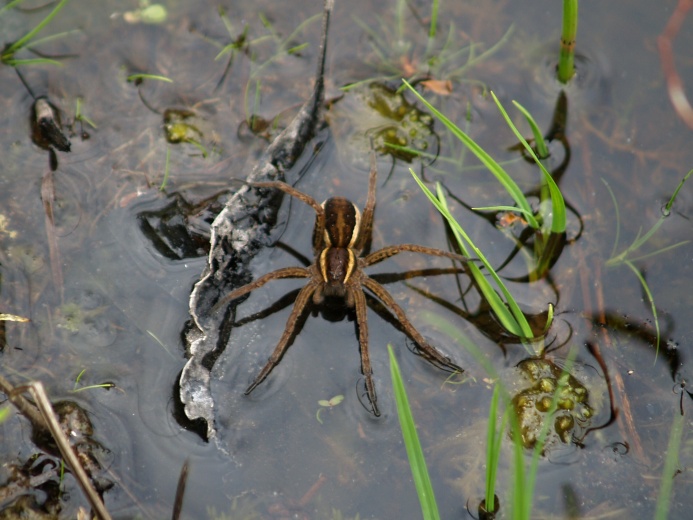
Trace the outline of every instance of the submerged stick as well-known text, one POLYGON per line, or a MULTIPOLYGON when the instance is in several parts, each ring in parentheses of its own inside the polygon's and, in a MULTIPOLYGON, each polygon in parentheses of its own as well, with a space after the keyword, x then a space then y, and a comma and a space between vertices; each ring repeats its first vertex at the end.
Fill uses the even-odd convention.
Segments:
MULTIPOLYGON (((187 420, 206 423, 206 439, 215 438, 214 415, 215 405, 210 386, 210 373, 216 360, 226 348, 230 334, 233 307, 225 315, 211 313, 214 304, 233 288, 243 285, 249 276, 248 265, 251 258, 265 246, 268 235, 276 222, 278 208, 269 191, 264 197, 245 185, 234 194, 212 224, 210 253, 207 266, 192 291, 189 303, 191 322, 185 333, 187 361, 180 378, 180 398, 187 420)), ((284 180, 285 172, 293 167, 310 141, 316 134, 322 120, 321 111, 324 99, 324 78, 329 21, 335 0, 325 0, 324 5, 321 42, 313 91, 292 121, 267 148, 256 165, 246 178, 247 183, 284 180)))
POLYGON ((0 389, 23 415, 30 421, 35 429, 44 430, 51 434, 64 460, 82 489, 95 512, 101 520, 111 520, 111 516, 105 507, 101 498, 92 483, 77 455, 73 450, 69 440, 60 425, 49 399, 41 382, 35 381, 19 387, 15 387, 0 374, 0 389), (29 391, 36 404, 31 403, 20 394, 24 390, 29 391))

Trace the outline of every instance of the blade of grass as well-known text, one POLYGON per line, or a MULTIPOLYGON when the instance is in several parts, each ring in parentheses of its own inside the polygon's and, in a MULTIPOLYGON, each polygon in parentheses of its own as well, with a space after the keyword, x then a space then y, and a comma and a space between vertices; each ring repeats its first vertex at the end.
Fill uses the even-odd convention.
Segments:
POLYGON ((63 64, 57 60, 46 58, 30 58, 26 59, 11 59, 3 60, 6 65, 13 67, 24 65, 49 64, 61 67, 63 64))
POLYGON ((27 45, 29 41, 35 37, 55 16, 63 7, 67 2, 69 0, 61 0, 51 12, 35 27, 21 38, 15 42, 7 49, 6 54, 10 55, 27 45))
MULTIPOLYGON (((410 168, 410 172, 424 193, 448 222, 456 236, 463 254, 470 256, 461 238, 468 243, 474 253, 484 265, 503 294, 505 303, 500 297, 477 266, 471 262, 467 264, 482 293, 489 303, 503 326, 512 334, 524 339, 530 339, 534 336, 527 320, 514 299, 482 252, 474 244, 450 212, 440 185, 438 185, 438 194, 437 198, 410 168)), ((537 352, 531 352, 534 356, 537 352)))
POLYGON ((498 405, 501 387, 499 384, 495 384, 489 411, 487 438, 486 489, 485 498, 486 511, 493 512, 495 508, 495 488, 499 458, 500 458, 500 448, 507 420, 507 414, 503 414, 500 431, 496 431, 496 420, 498 412, 498 405))
POLYGON ((632 253, 638 249, 648 241, 661 226, 666 218, 670 215, 671 209, 676 198, 683 185, 686 181, 693 173, 693 169, 691 169, 680 182, 662 211, 662 215, 652 227, 645 235, 639 237, 627 248, 620 254, 616 256, 612 256, 606 263, 607 266, 612 266, 623 262, 632 253))
MULTIPOLYGON (((404 79, 403 81, 406 86, 444 125, 454 135, 485 165, 498 180, 518 206, 525 212, 533 215, 532 208, 519 187, 515 182, 491 156, 485 151, 464 132, 434 107, 422 96, 404 79)), ((536 229, 540 226, 533 216, 527 221, 531 227, 536 229)))
POLYGON ((539 167, 549 188, 551 197, 552 209, 551 232, 559 234, 565 232, 567 223, 567 218, 565 204, 563 197, 557 185, 550 174, 539 159, 532 148, 512 122, 510 118, 493 92, 490 92, 499 110, 510 128, 539 167))
POLYGON ((431 19, 429 29, 429 39, 435 39, 437 31, 437 25, 439 6, 439 0, 433 0, 432 3, 431 15, 431 19))
POLYGON ((432 486, 426 465, 424 456, 418 436, 401 375, 396 358, 391 345, 388 345, 392 382, 402 434, 408 457, 424 520, 439 520, 440 518, 432 486))
POLYGON ((138 73, 130 75, 126 78, 128 82, 131 82, 140 79, 148 79, 165 82, 169 83, 173 83, 173 80, 169 78, 164 76, 151 74, 141 73, 138 73))
POLYGON ((623 263, 631 269, 640 283, 645 293, 651 308, 655 326, 656 334, 656 350, 654 362, 656 363, 660 345, 660 329, 657 311, 653 296, 645 279, 640 272, 630 260, 624 260, 623 263))
POLYGON ((611 197, 614 208, 615 216, 615 227, 616 225, 614 243, 610 257, 611 258, 615 257, 618 246, 620 239, 620 229, 621 231, 620 222, 620 212, 617 200, 613 191, 608 183, 605 179, 601 179, 611 197))
POLYGON ((525 117, 532 131, 540 159, 543 159, 549 156, 548 147, 541 131, 536 122, 529 112, 519 103, 514 100, 512 102, 515 106, 525 117))
POLYGON ((8 10, 16 6, 25 0, 13 0, 1 8, 0 9, 0 15, 2 15, 4 11, 8 10))
POLYGON ((684 423, 684 414, 676 412, 672 422, 670 436, 666 452, 666 456, 656 508, 655 520, 666 520, 668 515, 673 484, 673 480, 676 474, 676 467, 678 463, 681 440, 684 423))
MULTIPOLYGON (((507 307, 500 296, 489 282, 486 277, 475 264, 469 262, 468 267, 481 292, 506 330, 522 338, 523 334, 522 327, 507 307)), ((445 201, 437 199, 421 181, 420 185, 429 199, 439 211, 446 219, 453 230, 459 246, 465 256, 471 256, 468 251, 464 243, 463 238, 475 249, 469 238, 456 221, 449 211, 445 201)), ((487 268, 491 267, 480 252, 475 250, 479 254, 482 261, 487 268)))

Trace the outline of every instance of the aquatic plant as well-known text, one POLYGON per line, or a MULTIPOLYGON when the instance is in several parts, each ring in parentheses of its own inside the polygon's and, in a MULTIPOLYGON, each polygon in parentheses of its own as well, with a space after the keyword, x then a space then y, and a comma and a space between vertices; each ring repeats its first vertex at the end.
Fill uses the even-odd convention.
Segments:
POLYGON ((656 307, 652 293, 645 279, 638 268, 633 263, 677 248, 689 242, 688 240, 678 242, 651 252, 635 256, 635 252, 648 243, 670 215, 672 206, 685 182, 693 173, 693 168, 682 179, 666 204, 662 209, 662 213, 659 218, 645 234, 638 234, 632 243, 620 253, 616 254, 619 245, 620 227, 620 215, 615 195, 607 182, 603 181, 613 201, 615 213, 616 234, 611 256, 604 264, 608 267, 613 267, 621 265, 625 265, 635 274, 645 293, 652 312, 656 331, 656 348, 655 363, 659 352, 661 338, 659 321, 656 307))
POLYGON ((413 7, 402 0, 398 0, 395 6, 394 23, 387 22, 376 16, 377 24, 376 29, 356 16, 354 20, 367 36, 372 54, 369 64, 376 70, 376 74, 344 86, 341 89, 347 91, 364 84, 379 82, 398 81, 403 78, 413 84, 420 83, 430 92, 444 96, 449 95, 452 91, 456 82, 463 82, 481 86, 486 89, 482 82, 465 77, 469 70, 491 56, 508 42, 513 32, 511 25, 498 42, 486 49, 478 42, 463 44, 457 39, 458 31, 453 22, 448 22, 447 30, 443 31, 440 22, 440 6, 437 0, 432 1, 427 25, 422 20, 423 16, 415 15, 418 25, 412 28, 406 25, 405 10, 413 7))
MULTIPOLYGON (((684 418, 683 409, 675 411, 671 427, 669 440, 666 451, 666 455, 657 502, 655 516, 655 520, 665 520, 668 516, 673 484, 673 480, 677 473, 676 467, 678 462, 681 440, 685 422, 684 418)), ((683 387, 681 391, 683 394, 683 387)))
POLYGON ((557 70, 557 78, 562 83, 568 83, 573 77, 575 73, 574 61, 578 16, 578 0, 563 0, 563 17, 559 59, 557 70))
POLYGON ((501 388, 499 384, 495 384, 491 401, 489 408, 487 431, 486 472, 485 498, 479 506, 479 510, 480 518, 492 518, 498 511, 500 507, 499 501, 495 491, 497 471, 500 458, 500 448, 507 420, 507 412, 503 414, 500 428, 498 430, 496 426, 499 410, 499 399, 501 388))
POLYGON ((392 382, 399 420, 413 478, 421 507, 424 520, 440 520, 437 504, 420 442, 404 385, 396 358, 391 345, 388 345, 392 382))
MULTIPOLYGON (((60 62, 56 60, 47 58, 18 59, 14 57, 18 52, 24 49, 31 49, 31 47, 69 34, 70 32, 61 33, 38 40, 34 39, 40 31, 44 29, 51 21, 62 9, 68 0, 61 0, 48 15, 38 24, 23 36, 14 42, 7 45, 0 54, 0 62, 13 67, 20 65, 37 64, 51 64, 61 66, 60 62)), ((21 0, 17 1, 11 2, 0 12, 1 15, 3 10, 18 5, 21 0)))

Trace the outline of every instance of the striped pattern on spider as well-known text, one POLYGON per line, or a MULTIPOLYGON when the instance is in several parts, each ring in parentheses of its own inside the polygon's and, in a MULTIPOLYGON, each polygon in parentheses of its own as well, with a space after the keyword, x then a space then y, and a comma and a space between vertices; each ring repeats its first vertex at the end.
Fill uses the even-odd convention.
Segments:
POLYGON ((372 152, 367 202, 362 214, 354 203, 343 197, 331 197, 320 205, 311 197, 283 182, 276 181, 251 184, 255 188, 266 189, 277 189, 311 206, 317 212, 313 237, 314 263, 307 267, 286 267, 268 273, 224 296, 213 307, 212 312, 216 312, 227 303, 261 287, 271 280, 287 278, 307 278, 307 283, 298 294, 280 340, 265 365, 245 392, 247 396, 268 376, 288 349, 298 320, 311 300, 318 306, 327 298, 342 299, 346 307, 355 309, 359 339, 361 359, 361 370, 365 380, 366 393, 371 404, 374 415, 379 416, 368 345, 367 303, 364 289, 368 290, 394 314, 406 333, 416 344, 420 352, 429 362, 452 371, 463 372, 461 368, 427 342, 411 323, 400 306, 383 286, 365 273, 364 269, 402 252, 412 252, 453 259, 462 262, 468 261, 465 257, 446 251, 414 244, 401 244, 388 246, 361 257, 370 241, 376 200, 376 182, 377 172, 374 152, 372 152))

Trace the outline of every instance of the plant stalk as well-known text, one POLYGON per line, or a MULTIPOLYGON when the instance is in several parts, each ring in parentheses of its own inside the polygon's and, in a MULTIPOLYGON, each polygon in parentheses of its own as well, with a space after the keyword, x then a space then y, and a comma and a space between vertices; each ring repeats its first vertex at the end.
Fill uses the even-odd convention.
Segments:
POLYGON ((575 73, 574 60, 574 55, 576 39, 578 16, 578 0, 563 0, 563 22, 560 49, 558 68, 557 72, 559 81, 564 84, 568 83, 573 77, 575 73))

